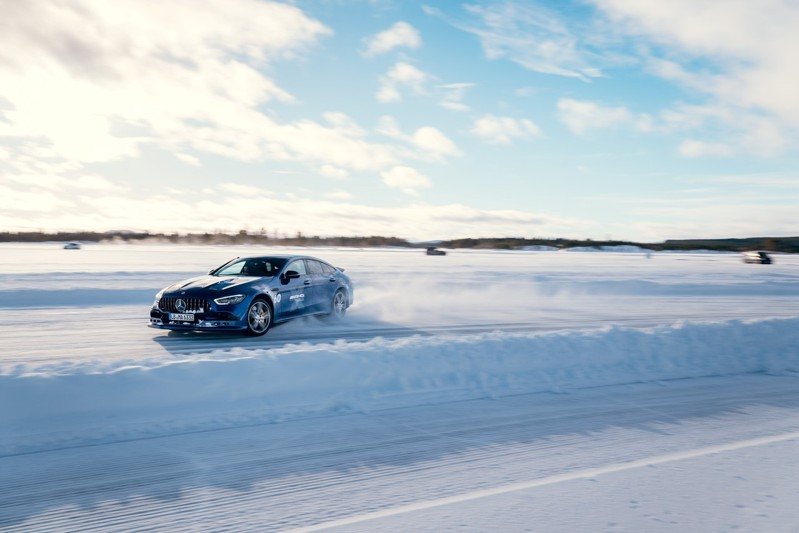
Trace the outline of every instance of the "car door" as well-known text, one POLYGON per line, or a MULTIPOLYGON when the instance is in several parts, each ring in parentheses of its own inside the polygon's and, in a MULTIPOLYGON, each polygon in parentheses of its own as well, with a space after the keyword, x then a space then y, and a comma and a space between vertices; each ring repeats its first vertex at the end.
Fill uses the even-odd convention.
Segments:
POLYGON ((307 298, 311 283, 310 277, 308 276, 306 266, 303 259, 299 259, 291 262, 283 269, 279 282, 279 292, 276 298, 276 302, 278 310, 277 316, 279 319, 293 317, 307 313, 307 298), (294 271, 298 273, 299 277, 292 279, 285 279, 284 274, 289 271, 294 271))
POLYGON ((332 294, 328 298, 327 293, 327 286, 328 282, 325 276, 321 262, 311 259, 306 259, 306 265, 311 283, 307 301, 308 311, 313 313, 326 312, 332 298, 332 294))
MULTIPOLYGON (((322 288, 323 298, 326 306, 330 304, 336 291, 340 286, 340 280, 336 275, 336 269, 325 263, 321 263, 322 273, 322 288)), ((325 310, 330 310, 326 307, 325 306, 325 310)))

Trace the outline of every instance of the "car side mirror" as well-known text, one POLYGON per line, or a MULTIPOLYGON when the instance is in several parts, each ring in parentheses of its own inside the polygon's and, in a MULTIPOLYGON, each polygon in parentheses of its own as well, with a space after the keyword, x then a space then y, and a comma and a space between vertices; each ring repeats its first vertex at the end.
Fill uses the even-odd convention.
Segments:
POLYGON ((217 269, 213 269, 213 268, 208 271, 208 275, 212 275, 215 271, 217 269))
POLYGON ((297 271, 291 270, 287 270, 283 275, 283 279, 287 281, 288 281, 292 279, 297 279, 301 276, 300 275, 297 271))

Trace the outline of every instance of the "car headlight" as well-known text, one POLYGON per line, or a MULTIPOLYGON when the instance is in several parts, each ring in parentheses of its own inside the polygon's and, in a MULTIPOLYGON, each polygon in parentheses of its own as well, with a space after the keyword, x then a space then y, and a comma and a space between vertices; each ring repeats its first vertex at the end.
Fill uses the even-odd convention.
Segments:
POLYGON ((240 303, 244 300, 245 296, 240 294, 232 295, 218 298, 214 299, 214 302, 219 305, 231 305, 240 303))
POLYGON ((153 306, 153 307, 158 308, 159 302, 162 296, 163 296, 164 290, 160 290, 156 295, 154 299, 153 306))

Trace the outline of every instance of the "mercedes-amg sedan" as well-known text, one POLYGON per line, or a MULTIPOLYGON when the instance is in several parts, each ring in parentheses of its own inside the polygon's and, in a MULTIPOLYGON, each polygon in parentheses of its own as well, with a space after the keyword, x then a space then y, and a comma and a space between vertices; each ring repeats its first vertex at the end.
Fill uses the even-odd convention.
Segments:
POLYGON ((150 326, 169 330, 237 330, 250 335, 263 335, 274 324, 302 316, 321 315, 341 319, 353 301, 353 287, 349 278, 342 270, 314 257, 300 256, 265 256, 259 257, 236 258, 202 276, 181 281, 164 289, 157 294, 150 312, 150 326))

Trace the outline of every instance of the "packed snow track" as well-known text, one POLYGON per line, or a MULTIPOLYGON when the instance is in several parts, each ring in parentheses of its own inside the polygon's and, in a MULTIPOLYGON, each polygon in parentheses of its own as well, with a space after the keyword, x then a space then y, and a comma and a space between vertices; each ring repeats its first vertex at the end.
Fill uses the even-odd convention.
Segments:
POLYGON ((636 531, 787 530, 799 522, 799 464, 799 403, 797 378, 756 375, 586 389, 568 395, 534 394, 332 416, 58 449, 0 458, 0 526, 10 531, 55 530, 272 530, 332 528, 344 531, 468 529, 565 531, 628 530, 636 531))
POLYGON ((158 289, 239 256, 270 253, 261 247, 89 245, 75 252, 44 244, 0 246, 0 529, 15 531, 62 530, 394 530, 595 530, 699 531, 731 529, 793 531, 799 523, 799 396, 799 257, 776 255, 774 265, 744 265, 735 254, 511 252, 456 252, 430 258, 417 250, 302 250, 346 269, 355 282, 355 304, 341 324, 305 319, 283 324, 256 340, 232 334, 168 333, 146 327, 149 306, 158 289))
POLYGON ((416 250, 294 250, 317 255, 347 269, 356 283, 355 304, 343 323, 331 326, 310 318, 278 326, 264 338, 249 339, 233 334, 170 333, 146 328, 148 309, 157 290, 178 280, 203 273, 233 257, 269 253, 262 248, 110 245, 86 246, 81 251, 64 251, 57 245, 5 245, 0 246, 0 370, 8 372, 21 366, 94 364, 100 361, 131 362, 147 359, 178 360, 224 349, 274 347, 303 342, 362 341, 377 337, 393 338, 416 335, 471 334, 492 331, 540 331, 614 326, 653 326, 685 321, 708 321, 799 316, 799 258, 778 255, 775 266, 744 265, 735 254, 672 254, 541 252, 452 252, 444 257, 429 257, 416 250))

